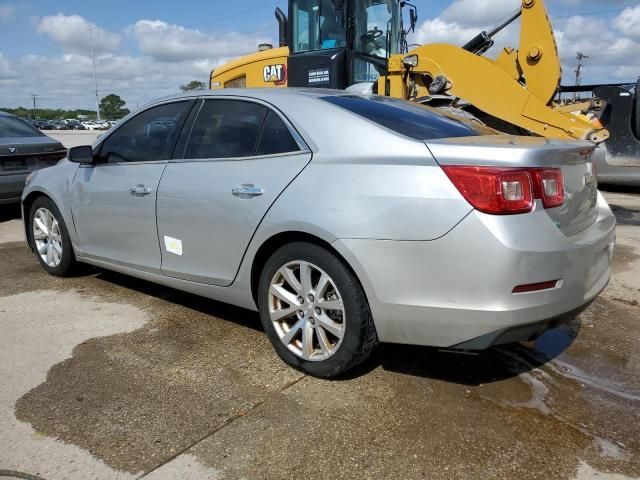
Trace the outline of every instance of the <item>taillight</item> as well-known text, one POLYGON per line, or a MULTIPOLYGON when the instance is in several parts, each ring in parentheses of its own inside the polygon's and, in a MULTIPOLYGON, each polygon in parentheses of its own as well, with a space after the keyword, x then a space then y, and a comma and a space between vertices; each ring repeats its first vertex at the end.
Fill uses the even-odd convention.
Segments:
POLYGON ((444 171, 463 196, 475 209, 488 214, 502 215, 526 213, 532 211, 535 199, 541 199, 543 204, 544 208, 552 208, 564 204, 564 183, 561 169, 479 167, 473 166, 442 166, 444 171))
POLYGON ((560 206, 564 203, 564 184, 562 170, 553 168, 555 169, 536 169, 532 170, 534 181, 535 197, 541 199, 545 208, 552 208, 560 206))
POLYGON ((527 170, 520 169, 466 166, 443 166, 444 171, 467 201, 476 209, 482 212, 492 214, 514 214, 531 212, 534 200, 531 176, 527 170))

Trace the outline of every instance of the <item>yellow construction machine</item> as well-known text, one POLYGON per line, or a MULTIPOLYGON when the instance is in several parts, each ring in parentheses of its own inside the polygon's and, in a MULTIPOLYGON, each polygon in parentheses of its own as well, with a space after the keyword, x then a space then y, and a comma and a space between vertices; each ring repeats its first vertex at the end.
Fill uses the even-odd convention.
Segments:
POLYGON ((605 141, 610 133, 600 125, 597 118, 585 115, 598 101, 558 104, 553 101, 561 80, 561 66, 553 31, 543 0, 523 0, 520 8, 501 24, 489 32, 483 32, 461 47, 448 44, 428 44, 409 49, 406 36, 414 30, 417 20, 417 8, 404 0, 289 0, 288 17, 278 8, 275 13, 279 26, 279 49, 264 44, 260 50, 212 70, 210 81, 211 89, 237 87, 311 87, 347 89, 362 93, 372 93, 415 101, 436 107, 448 107, 463 110, 496 129, 509 133, 532 134, 552 138, 589 140, 596 144, 605 141), (493 36, 520 17, 521 23, 519 48, 504 48, 494 60, 484 55, 494 43, 493 36), (407 11, 409 19, 406 29, 402 17, 407 11))

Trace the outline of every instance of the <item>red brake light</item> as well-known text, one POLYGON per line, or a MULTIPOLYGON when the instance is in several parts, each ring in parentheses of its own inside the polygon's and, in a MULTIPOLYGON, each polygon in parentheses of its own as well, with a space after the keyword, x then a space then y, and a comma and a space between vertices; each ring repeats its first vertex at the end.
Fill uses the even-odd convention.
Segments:
POLYGON ((556 168, 549 169, 533 169, 532 172, 534 180, 535 193, 535 197, 541 199, 545 208, 552 208, 560 206, 564 203, 564 196, 565 196, 563 175, 561 170, 556 168))
POLYGON ((484 213, 501 215, 525 213, 532 211, 534 198, 531 174, 527 169, 464 166, 442 166, 444 171, 467 201, 476 209, 484 213))

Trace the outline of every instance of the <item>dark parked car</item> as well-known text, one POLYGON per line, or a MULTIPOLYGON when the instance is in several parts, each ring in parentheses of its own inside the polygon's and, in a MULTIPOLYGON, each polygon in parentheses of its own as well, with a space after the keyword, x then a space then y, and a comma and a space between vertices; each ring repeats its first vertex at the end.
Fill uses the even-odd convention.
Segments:
POLYGON ((81 121, 70 119, 66 119, 68 120, 64 120, 69 130, 86 130, 86 127, 83 126, 80 122, 81 121))
POLYGON ((53 127, 53 129, 58 130, 68 130, 70 129, 66 122, 63 120, 50 120, 49 122, 53 127))
POLYGON ((66 156, 66 150, 61 143, 45 135, 29 123, 17 117, 4 112, 0 112, 0 204, 19 202, 26 178, 29 173, 38 169, 53 165, 66 156))
POLYGON ((41 130, 52 130, 55 128, 54 127, 49 121, 45 120, 33 120, 32 123, 35 127, 41 130))

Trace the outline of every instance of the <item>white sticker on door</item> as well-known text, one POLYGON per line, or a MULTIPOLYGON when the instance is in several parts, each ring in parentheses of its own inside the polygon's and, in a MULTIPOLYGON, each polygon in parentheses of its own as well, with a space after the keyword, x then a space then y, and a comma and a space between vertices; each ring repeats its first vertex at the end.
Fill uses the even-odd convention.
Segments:
POLYGON ((164 240, 166 251, 181 256, 183 252, 182 247, 182 241, 178 239, 167 236, 164 236, 164 240))

